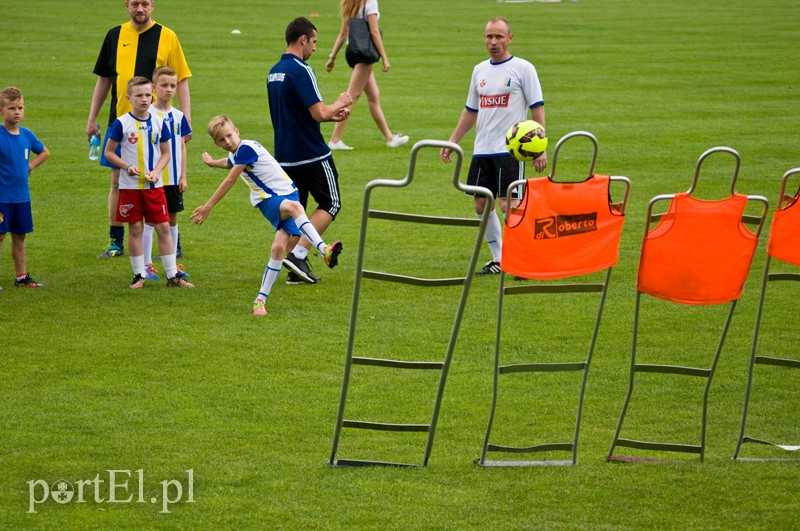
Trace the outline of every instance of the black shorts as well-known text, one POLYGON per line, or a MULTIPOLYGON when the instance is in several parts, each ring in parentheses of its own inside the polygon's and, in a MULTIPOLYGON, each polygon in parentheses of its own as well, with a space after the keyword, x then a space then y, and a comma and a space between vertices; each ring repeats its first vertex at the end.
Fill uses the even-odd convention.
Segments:
POLYGON ((184 211, 184 205, 182 193, 179 190, 179 186, 175 185, 166 185, 162 187, 166 198, 168 213, 178 213, 184 211))
POLYGON ((351 69, 355 67, 356 64, 373 64, 379 61, 381 59, 371 62, 367 62, 363 61, 360 57, 356 56, 351 52, 349 47, 345 47, 345 58, 347 62, 351 69))
POLYGON ((334 219, 341 208, 341 202, 338 183, 338 174, 332 156, 330 158, 314 163, 297 166, 282 166, 297 187, 300 202, 305 209, 310 194, 317 203, 317 209, 328 212, 334 219))
POLYGON ((510 155, 497 155, 499 156, 473 157, 469 169, 467 180, 468 185, 485 187, 491 191, 494 197, 505 198, 509 185, 513 182, 524 178, 524 163, 519 161, 510 155))

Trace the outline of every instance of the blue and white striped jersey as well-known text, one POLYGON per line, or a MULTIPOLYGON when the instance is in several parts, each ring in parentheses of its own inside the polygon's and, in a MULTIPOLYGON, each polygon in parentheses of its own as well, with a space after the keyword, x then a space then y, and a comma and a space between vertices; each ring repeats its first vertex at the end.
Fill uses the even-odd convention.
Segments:
POLYGON ((297 190, 294 184, 272 155, 258 141, 248 140, 242 140, 234 153, 229 154, 228 159, 229 168, 235 165, 245 165, 245 169, 240 175, 250 190, 250 196, 251 204, 255 207, 263 200, 273 196, 283 196, 288 195, 297 190))
POLYGON ((164 185, 177 185, 181 175, 183 152, 182 147, 183 141, 183 137, 193 132, 183 112, 171 106, 168 111, 161 110, 152 105, 148 111, 162 119, 169 128, 172 134, 170 141, 170 162, 162 173, 164 185))

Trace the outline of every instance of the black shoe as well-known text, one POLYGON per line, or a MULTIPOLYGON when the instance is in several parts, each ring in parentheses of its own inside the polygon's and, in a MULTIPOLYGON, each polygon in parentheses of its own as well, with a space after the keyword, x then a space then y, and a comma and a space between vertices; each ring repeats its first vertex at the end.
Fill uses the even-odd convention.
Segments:
POLYGON ((139 274, 135 274, 130 284, 130 288, 133 289, 142 289, 145 284, 145 279, 146 278, 139 274))
POLYGON ((286 281, 287 286, 288 285, 296 285, 305 283, 297 274, 290 270, 288 273, 286 281))
POLYGON ((167 279, 166 284, 167 287, 175 287, 190 288, 194 288, 195 286, 187 281, 182 277, 176 275, 176 276, 167 279))
POLYGON ((475 273, 477 275, 492 275, 501 273, 500 262, 490 261, 485 264, 483 268, 475 273))
POLYGON ((290 252, 282 262, 283 266, 287 268, 290 272, 290 274, 293 273, 303 282, 311 284, 315 284, 319 280, 318 277, 314 276, 308 264, 307 259, 299 259, 290 252))
POLYGON ((26 274, 24 278, 17 280, 15 278, 15 286, 17 287, 40 288, 45 286, 33 280, 30 276, 26 274))

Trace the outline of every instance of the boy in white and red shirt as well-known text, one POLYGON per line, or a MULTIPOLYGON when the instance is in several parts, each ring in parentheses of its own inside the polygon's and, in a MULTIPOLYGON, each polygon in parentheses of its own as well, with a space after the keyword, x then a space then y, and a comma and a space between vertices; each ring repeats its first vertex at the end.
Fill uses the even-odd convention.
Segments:
POLYGON ((153 94, 153 86, 149 79, 137 75, 128 82, 126 95, 133 107, 130 112, 117 118, 111 128, 105 150, 105 156, 108 161, 121 169, 119 183, 120 194, 116 212, 117 221, 129 224, 128 240, 129 252, 134 275, 129 287, 136 289, 143 287, 145 282, 145 266, 142 239, 144 219, 153 224, 159 240, 159 250, 166 273, 168 287, 195 287, 177 275, 175 251, 169 230, 169 218, 161 173, 170 160, 169 141, 172 135, 170 130, 159 117, 149 112, 153 94))

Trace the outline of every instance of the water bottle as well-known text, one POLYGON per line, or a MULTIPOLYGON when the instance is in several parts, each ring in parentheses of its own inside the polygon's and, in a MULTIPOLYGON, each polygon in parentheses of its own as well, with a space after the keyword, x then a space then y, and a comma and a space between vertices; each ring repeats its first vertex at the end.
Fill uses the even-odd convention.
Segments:
POLYGON ((98 160, 100 155, 101 139, 99 132, 97 134, 93 135, 90 141, 90 148, 88 156, 89 160, 95 161, 98 160))

